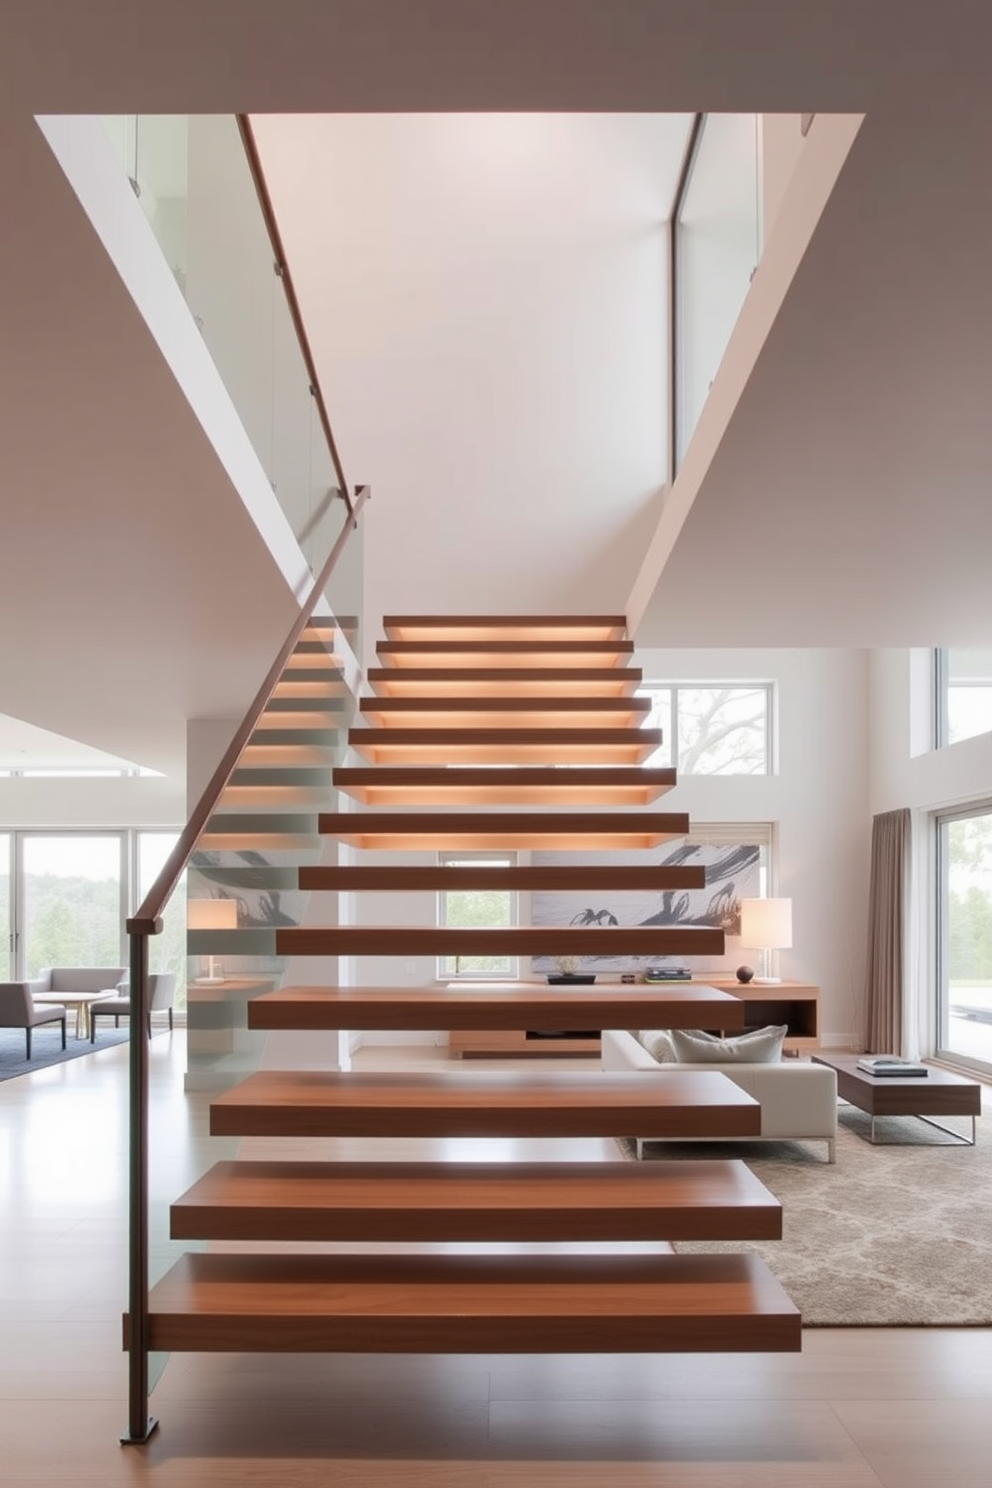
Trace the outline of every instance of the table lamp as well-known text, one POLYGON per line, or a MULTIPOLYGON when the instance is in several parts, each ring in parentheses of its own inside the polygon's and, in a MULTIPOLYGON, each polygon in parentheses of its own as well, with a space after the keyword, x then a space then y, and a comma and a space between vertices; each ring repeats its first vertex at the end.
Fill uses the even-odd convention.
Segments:
MULTIPOLYGON (((229 898, 216 898, 204 899, 192 898, 187 901, 187 930, 229 930, 237 928, 238 920, 237 901, 229 898)), ((208 975, 195 978, 195 985, 218 985, 225 982, 225 976, 217 971, 215 957, 211 952, 208 956, 208 975)))
POLYGON ((762 983, 778 983, 783 979, 769 974, 771 950, 792 948, 792 900, 788 898, 755 898, 740 900, 742 947, 761 950, 762 954, 762 975, 756 977, 754 981, 762 983))

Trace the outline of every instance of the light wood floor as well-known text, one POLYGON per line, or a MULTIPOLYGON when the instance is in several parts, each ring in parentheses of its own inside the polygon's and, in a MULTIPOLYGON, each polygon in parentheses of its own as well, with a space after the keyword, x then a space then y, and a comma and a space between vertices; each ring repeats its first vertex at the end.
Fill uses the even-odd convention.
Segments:
MULTIPOLYGON (((337 1488, 585 1488, 946 1488, 985 1488, 992 1479, 992 1330, 808 1330, 801 1356, 347 1357, 174 1356, 152 1395, 162 1426, 147 1448, 120 1448, 116 1441, 126 1422, 126 1372, 119 1344, 125 1290, 126 1046, 0 1084, 0 1474, 5 1488, 132 1483, 204 1488, 220 1485, 333 1485, 337 1488)), ((235 1143, 206 1139, 206 1097, 183 1095, 184 1039, 180 1032, 153 1040, 154 1272, 165 1268, 171 1247, 165 1237, 165 1205, 214 1159, 234 1153, 235 1143)), ((460 1153, 584 1158, 615 1155, 609 1142, 465 1144, 395 1143, 410 1158, 460 1153)), ((368 1153, 366 1144, 323 1142, 320 1154, 368 1153)), ((366 1067, 390 1062, 393 1050, 363 1050, 366 1067)), ((241 1150, 259 1156, 273 1145, 256 1141, 241 1150)))

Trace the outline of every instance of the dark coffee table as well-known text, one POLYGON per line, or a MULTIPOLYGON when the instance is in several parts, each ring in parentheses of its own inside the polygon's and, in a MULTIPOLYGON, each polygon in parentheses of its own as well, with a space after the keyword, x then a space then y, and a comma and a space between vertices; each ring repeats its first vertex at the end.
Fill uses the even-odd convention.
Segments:
POLYGON ((871 1116, 870 1140, 875 1143, 875 1118, 882 1116, 913 1116, 946 1133, 965 1145, 974 1145, 976 1140, 976 1118, 981 1112, 981 1086, 978 1082, 959 1075, 930 1067, 925 1077, 874 1077, 857 1068, 858 1055, 816 1053, 811 1060, 834 1069, 837 1075, 838 1096, 871 1116), (971 1116, 971 1139, 935 1120, 935 1116, 971 1116))

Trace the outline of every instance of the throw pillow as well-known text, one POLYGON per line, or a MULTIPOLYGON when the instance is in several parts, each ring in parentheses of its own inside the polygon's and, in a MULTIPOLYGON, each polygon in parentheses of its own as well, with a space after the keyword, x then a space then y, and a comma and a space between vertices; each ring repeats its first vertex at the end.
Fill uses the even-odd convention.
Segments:
POLYGON ((722 1038, 700 1030, 672 1030, 670 1036, 677 1061, 685 1063, 723 1063, 730 1064, 775 1063, 780 1061, 784 1039, 788 1030, 786 1025, 771 1025, 764 1028, 749 1031, 733 1037, 722 1038))
POLYGON ((642 1030, 636 1034, 637 1039, 652 1057, 659 1063, 675 1063, 677 1057, 672 1043, 671 1030, 642 1030))

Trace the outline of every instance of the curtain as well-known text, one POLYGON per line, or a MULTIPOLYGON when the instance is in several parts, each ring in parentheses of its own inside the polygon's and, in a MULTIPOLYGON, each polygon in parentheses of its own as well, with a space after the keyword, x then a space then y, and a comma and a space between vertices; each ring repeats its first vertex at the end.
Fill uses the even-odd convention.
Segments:
POLYGON ((866 1050, 871 1053, 903 1053, 903 996, 906 965, 906 933, 909 898, 911 814, 907 808, 874 816, 872 826, 868 937, 866 1050))

